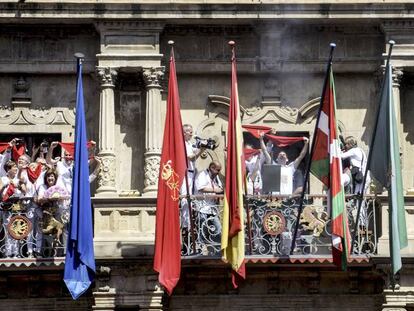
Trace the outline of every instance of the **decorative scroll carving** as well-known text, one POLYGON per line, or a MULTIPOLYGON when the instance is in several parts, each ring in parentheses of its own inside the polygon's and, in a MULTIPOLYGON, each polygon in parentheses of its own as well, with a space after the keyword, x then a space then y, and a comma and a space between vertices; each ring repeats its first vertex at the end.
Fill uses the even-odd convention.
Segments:
POLYGON ((144 81, 147 87, 161 87, 161 80, 164 76, 164 73, 165 67, 153 67, 151 68, 145 68, 143 71, 143 75, 144 81))
POLYGON ((144 174, 145 176, 144 183, 146 188, 149 187, 156 187, 158 183, 158 179, 160 163, 160 159, 159 155, 152 155, 154 156, 149 156, 145 158, 144 174))
POLYGON ((73 109, 66 108, 60 107, 54 107, 47 109, 44 107, 35 107, 31 108, 21 107, 14 107, 0 106, 0 125, 74 125, 75 119, 75 113, 73 109))
MULTIPOLYGON (((243 123, 248 124, 252 124, 269 121, 272 122, 277 122, 282 121, 286 123, 296 124, 299 110, 297 108, 293 108, 286 106, 281 106, 279 101, 278 103, 280 105, 264 106, 255 106, 247 108, 241 107, 242 115, 242 119, 243 123)), ((215 95, 209 95, 209 99, 210 103, 217 107, 223 114, 227 115, 230 100, 228 97, 215 95)))
POLYGON ((112 156, 107 155, 102 157, 102 165, 100 170, 99 175, 98 183, 99 187, 108 187, 106 186, 113 187, 115 184, 115 158, 112 156))
POLYGON ((98 77, 100 80, 101 86, 113 87, 115 84, 117 78, 117 74, 118 74, 116 69, 109 67, 97 67, 96 69, 96 73, 98 77))

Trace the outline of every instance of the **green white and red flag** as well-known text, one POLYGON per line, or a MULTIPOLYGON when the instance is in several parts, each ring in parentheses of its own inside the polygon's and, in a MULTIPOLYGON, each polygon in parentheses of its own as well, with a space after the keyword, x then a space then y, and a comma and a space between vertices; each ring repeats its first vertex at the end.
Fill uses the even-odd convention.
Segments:
POLYGON ((336 109, 335 92, 333 74, 331 65, 329 65, 326 83, 321 101, 321 105, 316 130, 314 137, 314 143, 311 158, 311 172, 319 179, 323 182, 327 189, 328 200, 328 208, 331 212, 332 228, 332 250, 333 262, 339 267, 346 270, 350 247, 350 236, 346 209, 344 189, 342 181, 342 165, 340 157, 340 148, 336 118, 336 109))

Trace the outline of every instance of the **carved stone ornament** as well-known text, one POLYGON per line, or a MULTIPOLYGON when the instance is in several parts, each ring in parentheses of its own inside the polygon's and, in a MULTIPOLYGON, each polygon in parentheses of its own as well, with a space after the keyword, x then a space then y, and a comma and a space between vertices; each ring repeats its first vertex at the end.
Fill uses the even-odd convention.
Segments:
POLYGON ((158 156, 150 156, 145 159, 144 173, 145 177, 144 182, 146 188, 148 187, 157 186, 158 182, 159 169, 160 165, 160 157, 158 156))
POLYGON ((164 75, 164 67, 154 67, 150 68, 145 68, 143 71, 143 75, 144 81, 147 87, 160 87, 161 81, 164 75))
POLYGON ((96 69, 96 73, 98 77, 100 80, 101 86, 109 86, 113 87, 114 86, 116 81, 117 75, 118 74, 116 69, 109 67, 97 67, 96 69))
POLYGON ((102 162, 101 168, 99 174, 98 183, 99 187, 104 187, 108 186, 113 187, 115 186, 115 158, 112 156, 101 156, 102 162))
POLYGON ((50 108, 40 107, 33 107, 29 108, 23 107, 18 107, 0 106, 0 125, 70 125, 74 126, 75 120, 75 114, 74 110, 66 107, 54 107, 50 108))
MULTIPOLYGON (((256 106, 245 108, 240 105, 240 108, 242 112, 242 118, 243 124, 252 124, 268 122, 277 122, 282 121, 285 123, 296 124, 299 114, 299 110, 296 108, 292 108, 288 106, 281 106, 279 102, 279 105, 267 106, 256 106)), ((230 98, 224 96, 214 95, 209 95, 209 102, 216 107, 221 110, 224 114, 228 114, 228 107, 230 102, 230 98)))
POLYGON ((392 77, 393 85, 399 87, 400 84, 403 76, 403 72, 402 68, 394 67, 392 69, 392 77))

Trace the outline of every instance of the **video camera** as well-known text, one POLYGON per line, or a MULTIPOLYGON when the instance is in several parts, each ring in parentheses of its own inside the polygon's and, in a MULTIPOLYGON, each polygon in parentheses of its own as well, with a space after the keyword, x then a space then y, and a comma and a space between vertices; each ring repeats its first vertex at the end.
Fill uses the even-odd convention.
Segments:
POLYGON ((204 139, 197 136, 195 136, 195 141, 196 139, 195 146, 195 147, 199 149, 202 148, 214 150, 217 147, 216 142, 217 141, 212 138, 210 138, 204 139))

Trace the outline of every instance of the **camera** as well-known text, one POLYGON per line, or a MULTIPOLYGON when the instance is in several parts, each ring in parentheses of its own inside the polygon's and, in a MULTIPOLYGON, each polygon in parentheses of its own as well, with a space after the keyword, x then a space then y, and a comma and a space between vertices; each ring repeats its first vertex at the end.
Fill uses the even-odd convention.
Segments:
POLYGON ((195 141, 196 139, 195 146, 195 147, 199 149, 202 148, 214 150, 217 147, 216 142, 217 141, 212 138, 210 138, 204 139, 197 136, 195 136, 195 141))
POLYGON ((15 140, 15 144, 18 145, 20 145, 24 144, 24 139, 20 138, 16 138, 15 140))

